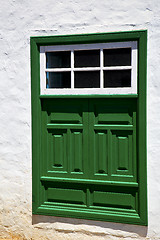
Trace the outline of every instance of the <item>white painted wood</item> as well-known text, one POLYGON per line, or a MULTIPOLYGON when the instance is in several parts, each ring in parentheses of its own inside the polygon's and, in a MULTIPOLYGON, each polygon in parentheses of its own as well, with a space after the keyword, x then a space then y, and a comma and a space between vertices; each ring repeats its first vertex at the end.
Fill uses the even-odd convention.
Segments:
POLYGON ((102 49, 119 48, 126 48, 131 47, 129 48, 135 49, 136 47, 136 43, 135 41, 131 41, 129 42, 116 42, 104 43, 90 44, 86 44, 64 45, 44 46, 45 52, 62 51, 81 50, 88 50, 99 49, 104 48, 102 49))
POLYGON ((129 87, 124 88, 93 88, 84 88, 66 89, 52 89, 50 88, 46 89, 43 91, 43 95, 83 95, 87 94, 91 95, 108 94, 114 95, 112 94, 133 94, 133 90, 129 87))
POLYGON ((104 85, 103 72, 103 60, 104 62, 103 57, 103 48, 101 48, 100 51, 100 88, 102 89, 104 85))
POLYGON ((40 48, 40 84, 41 94, 44 94, 44 92, 46 88, 46 72, 43 70, 47 67, 45 65, 46 63, 46 55, 44 51, 45 47, 43 46, 42 46, 40 48))
POLYGON ((45 69, 45 72, 67 72, 71 71, 73 73, 77 71, 79 72, 80 71, 101 71, 102 75, 103 74, 103 70, 127 70, 132 69, 132 66, 115 66, 113 67, 90 67, 74 68, 75 67, 67 68, 49 68, 45 69))
POLYGON ((102 69, 99 67, 84 67, 80 68, 74 68, 74 71, 99 71, 102 69))
POLYGON ((131 64, 133 67, 132 71, 131 72, 131 87, 133 90, 133 91, 137 93, 137 83, 138 79, 137 78, 138 65, 138 61, 137 46, 137 42, 135 42, 134 46, 131 52, 131 64))
POLYGON ((71 50, 71 89, 74 89, 74 50, 71 50))
POLYGON ((70 68, 49 68, 45 69, 45 72, 67 72, 73 70, 70 68))
POLYGON ((103 67, 102 70, 127 70, 132 69, 132 66, 116 66, 112 67, 103 67))
MULTIPOLYGON (((109 67, 105 67, 99 66, 101 67, 89 67, 73 68, 75 67, 67 68, 49 68, 45 69, 45 72, 61 72, 76 71, 96 71, 100 70, 98 71, 103 70, 125 70, 132 69, 132 66, 119 66, 109 67)), ((74 57, 73 60, 74 62, 74 57)))
POLYGON ((137 94, 137 42, 133 41, 129 42, 119 42, 109 43, 91 44, 69 45, 48 46, 44 46, 40 47, 40 65, 41 85, 40 83, 41 89, 41 94, 48 95, 46 94, 52 95, 56 95, 63 94, 61 95, 88 94, 137 94), (118 66, 104 67, 103 60, 104 62, 103 49, 120 48, 127 48, 131 48, 131 66, 118 66), (116 70, 128 70, 129 68, 131 71, 131 87, 115 88, 104 88, 104 70, 109 70, 107 71, 116 70), (100 67, 88 67, 74 68, 74 50, 92 50, 95 49, 100 49, 100 67), (100 71, 100 88, 84 88, 82 89, 78 88, 74 88, 74 71, 100 71), (61 89, 46 89, 46 72, 67 72, 71 70, 71 88, 61 89), (46 68, 45 64, 46 62, 46 52, 51 52, 53 51, 71 51, 71 68, 46 68))

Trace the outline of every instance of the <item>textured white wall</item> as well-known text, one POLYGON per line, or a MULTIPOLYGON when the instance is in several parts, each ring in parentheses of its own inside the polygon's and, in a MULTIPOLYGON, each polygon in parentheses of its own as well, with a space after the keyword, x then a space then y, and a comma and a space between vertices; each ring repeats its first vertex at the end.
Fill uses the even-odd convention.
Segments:
POLYGON ((125 239, 143 238, 160 239, 160 153, 159 149, 160 143, 160 129, 159 125, 160 113, 160 70, 159 66, 160 62, 160 1, 156 0, 134 0, 130 1, 126 0, 121 1, 117 0, 102 0, 98 1, 94 0, 25 0, 8 0, 1 1, 0 14, 0 113, 0 227, 0 238, 35 239, 93 239, 119 239, 125 237, 125 239), (148 156, 148 198, 149 226, 147 227, 129 225, 112 223, 49 217, 32 216, 31 211, 31 127, 30 74, 30 36, 63 34, 97 32, 103 32, 133 30, 138 30, 141 29, 148 29, 148 100, 147 104, 148 116, 147 126, 148 144, 147 150, 148 156))

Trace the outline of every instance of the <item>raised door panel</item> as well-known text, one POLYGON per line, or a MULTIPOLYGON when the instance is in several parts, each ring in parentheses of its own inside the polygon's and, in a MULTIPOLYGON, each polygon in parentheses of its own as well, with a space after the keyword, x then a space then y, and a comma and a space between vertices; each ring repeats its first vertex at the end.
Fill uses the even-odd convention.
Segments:
POLYGON ((94 167, 96 176, 97 175, 107 175, 108 173, 108 148, 107 150, 108 142, 108 136, 107 131, 100 130, 96 130, 97 131, 94 131, 95 148, 94 149, 94 157, 95 161, 94 162, 95 166, 94 167))
POLYGON ((72 183, 68 183, 64 181, 63 182, 59 182, 58 180, 54 182, 50 181, 42 181, 43 187, 43 206, 47 206, 49 208, 57 208, 57 207, 62 209, 79 208, 86 208, 87 200, 87 196, 86 192, 87 192, 85 185, 82 185, 78 183, 74 182, 74 184, 72 183))
POLYGON ((131 189, 130 191, 129 191, 124 188, 119 188, 119 190, 115 188, 110 189, 109 187, 105 192, 104 190, 98 191, 95 189, 92 196, 92 203, 95 209, 97 207, 102 208, 105 210, 115 211, 117 210, 125 212, 135 212, 136 214, 136 204, 137 196, 136 198, 137 193, 131 189))
POLYGON ((110 148, 111 152, 110 156, 111 166, 111 175, 114 179, 119 180, 120 178, 127 179, 134 178, 134 170, 136 158, 135 153, 136 153, 135 150, 136 146, 134 146, 134 135, 133 130, 111 130, 111 144, 110 148))
POLYGON ((47 150, 49 155, 48 164, 48 172, 60 172, 67 173, 68 152, 67 131, 66 129, 65 129, 48 129, 47 150))
POLYGON ((137 182, 136 160, 137 162, 136 155, 136 100, 132 99, 90 99, 89 102, 89 162, 91 167, 90 170, 90 178, 102 180, 115 181, 124 181, 137 182))
POLYGON ((88 101, 84 99, 80 100, 74 101, 70 99, 66 100, 61 99, 55 100, 51 99, 47 99, 42 102, 42 136, 41 140, 42 152, 42 160, 44 168, 41 170, 43 176, 54 177, 62 177, 83 178, 87 177, 88 169, 87 161, 88 155, 87 149, 88 143, 88 101))
POLYGON ((83 157, 85 157, 84 155, 83 148, 84 150, 83 141, 84 137, 83 136, 83 132, 82 128, 81 130, 72 129, 71 131, 70 150, 70 155, 72 159, 71 164, 71 173, 83 173, 84 171, 83 157))

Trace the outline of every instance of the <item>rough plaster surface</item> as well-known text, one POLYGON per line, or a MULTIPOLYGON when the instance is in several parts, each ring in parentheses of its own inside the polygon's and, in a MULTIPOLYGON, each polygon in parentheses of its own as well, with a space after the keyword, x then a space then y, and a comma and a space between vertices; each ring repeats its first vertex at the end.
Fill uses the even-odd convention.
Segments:
POLYGON ((160 129, 159 125, 160 113, 160 83, 159 79, 160 73, 159 67, 160 57, 160 1, 156 0, 135 0, 131 1, 125 0, 121 1, 117 0, 103 0, 99 1, 93 0, 30 0, 8 0, 1 1, 0 16, 0 100, 1 106, 0 111, 1 115, 0 126, 0 238, 4 239, 47 239, 86 240, 90 239, 94 240, 115 239, 160 239, 160 182, 159 178, 160 164, 160 153, 159 149, 160 143, 160 129), (148 144, 147 148, 148 160, 148 209, 149 223, 148 227, 112 223, 41 216, 32 216, 31 209, 31 137, 31 123, 30 68, 30 36, 63 34, 97 32, 103 32, 133 30, 138 30, 141 29, 148 29, 148 100, 147 104, 148 116, 147 126, 148 144))

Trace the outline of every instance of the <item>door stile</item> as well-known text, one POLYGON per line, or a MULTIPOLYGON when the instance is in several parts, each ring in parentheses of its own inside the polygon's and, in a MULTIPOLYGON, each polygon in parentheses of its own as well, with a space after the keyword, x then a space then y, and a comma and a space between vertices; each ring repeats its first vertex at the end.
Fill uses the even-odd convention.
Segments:
POLYGON ((88 144, 89 142, 88 149, 88 167, 89 165, 88 178, 90 179, 94 179, 94 173, 96 166, 95 167, 95 162, 94 155, 95 157, 94 140, 94 109, 92 104, 91 103, 92 100, 88 99, 88 144))
POLYGON ((82 165, 84 166, 82 166, 84 173, 84 174, 83 178, 88 179, 89 172, 90 168, 88 161, 88 157, 89 155, 88 151, 89 147, 89 143, 88 139, 89 133, 89 124, 88 107, 88 99, 83 99, 79 100, 84 102, 84 106, 82 115, 83 129, 83 137, 82 141, 83 149, 83 158, 82 165))

